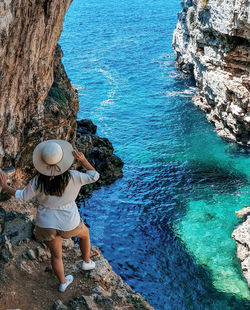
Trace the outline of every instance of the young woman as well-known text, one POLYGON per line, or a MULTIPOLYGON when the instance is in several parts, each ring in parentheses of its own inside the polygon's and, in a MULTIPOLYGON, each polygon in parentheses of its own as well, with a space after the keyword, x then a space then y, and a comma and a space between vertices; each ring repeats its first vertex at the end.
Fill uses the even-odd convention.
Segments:
POLYGON ((16 190, 8 185, 5 173, 0 171, 0 184, 5 191, 19 199, 25 201, 36 198, 39 204, 37 211, 35 231, 36 238, 45 241, 51 253, 51 261, 52 267, 56 275, 60 282, 59 291, 64 292, 73 279, 72 275, 65 276, 62 258, 62 238, 67 238, 76 237, 80 238, 80 247, 83 259, 82 266, 82 270, 90 270, 95 268, 95 263, 90 258, 90 241, 88 229, 81 220, 75 200, 80 190, 83 185, 95 182, 99 179, 99 174, 82 153, 74 150, 69 142, 62 140, 48 140, 37 145, 33 153, 33 163, 38 173, 23 190, 16 190), (75 170, 68 170, 75 159, 79 160, 86 169, 86 174, 75 170))

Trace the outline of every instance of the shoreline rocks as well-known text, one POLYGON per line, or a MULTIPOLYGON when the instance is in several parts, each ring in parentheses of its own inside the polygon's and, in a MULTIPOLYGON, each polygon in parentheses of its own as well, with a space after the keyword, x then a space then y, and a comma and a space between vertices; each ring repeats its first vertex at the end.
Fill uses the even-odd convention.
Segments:
POLYGON ((199 89, 193 100, 195 105, 205 112, 208 120, 213 123, 219 136, 228 140, 236 142, 242 145, 250 146, 250 94, 249 81, 250 65, 249 50, 250 24, 248 16, 249 8, 249 3, 246 1, 229 1, 211 0, 207 1, 193 0, 182 0, 182 11, 178 15, 178 23, 173 35, 173 46, 176 58, 176 64, 183 71, 193 76, 199 89))
POLYGON ((248 206, 236 212, 236 214, 238 218, 242 218, 244 221, 240 225, 236 227, 232 234, 232 236, 236 243, 237 247, 237 256, 241 262, 241 266, 242 272, 248 284, 249 289, 250 287, 250 206, 248 206))
MULTIPOLYGON (((91 120, 84 119, 77 122, 78 126, 77 131, 76 142, 76 146, 78 150, 84 153, 86 157, 89 161, 95 168, 100 174, 100 179, 95 183, 87 185, 83 187, 80 194, 83 198, 87 196, 95 189, 99 188, 103 185, 107 185, 113 183, 117 179, 123 176, 122 167, 123 167, 123 163, 121 159, 112 153, 114 150, 112 145, 107 138, 100 138, 96 133, 97 126, 93 124, 91 120)), ((78 164, 75 168, 84 171, 83 167, 78 164)))

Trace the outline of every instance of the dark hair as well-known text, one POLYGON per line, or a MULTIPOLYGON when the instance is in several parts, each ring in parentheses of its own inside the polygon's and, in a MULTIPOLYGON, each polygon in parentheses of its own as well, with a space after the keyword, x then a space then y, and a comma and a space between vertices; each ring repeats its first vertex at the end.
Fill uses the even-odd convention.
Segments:
POLYGON ((43 193, 47 195, 62 196, 63 193, 71 177, 71 175, 69 171, 67 171, 62 174, 57 176, 51 177, 53 176, 47 176, 42 174, 38 172, 36 182, 36 189, 43 193))

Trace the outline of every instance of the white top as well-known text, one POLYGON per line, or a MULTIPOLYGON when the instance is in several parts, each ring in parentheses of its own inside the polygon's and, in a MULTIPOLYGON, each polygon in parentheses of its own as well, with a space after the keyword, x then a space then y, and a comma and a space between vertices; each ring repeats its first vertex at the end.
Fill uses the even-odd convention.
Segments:
POLYGON ((78 226, 80 222, 80 217, 77 206, 75 202, 81 187, 87 184, 96 182, 99 178, 99 173, 94 170, 88 170, 85 174, 75 170, 70 170, 71 177, 67 186, 62 196, 58 196, 46 195, 38 190, 36 190, 36 177, 32 179, 29 183, 24 189, 20 190, 16 190, 15 197, 23 201, 27 201, 33 198, 37 199, 39 203, 36 219, 36 225, 40 227, 47 228, 52 228, 60 230, 67 231, 71 230, 78 226))

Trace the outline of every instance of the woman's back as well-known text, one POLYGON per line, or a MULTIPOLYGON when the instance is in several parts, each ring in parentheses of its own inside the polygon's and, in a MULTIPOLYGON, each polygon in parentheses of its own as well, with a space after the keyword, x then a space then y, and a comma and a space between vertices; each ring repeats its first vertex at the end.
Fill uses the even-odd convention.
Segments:
POLYGON ((63 196, 49 195, 42 192, 36 188, 37 177, 31 180, 29 184, 22 190, 17 190, 15 197, 24 201, 27 201, 35 197, 37 199, 40 206, 51 209, 55 209, 69 204, 74 202, 82 186, 88 184, 92 183, 97 181, 99 177, 99 173, 97 171, 89 170, 85 173, 80 172, 75 170, 69 170, 71 176, 67 185, 62 195, 63 196))

